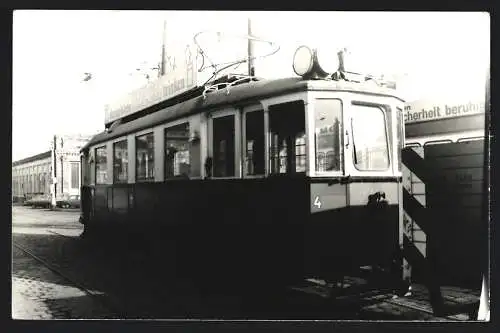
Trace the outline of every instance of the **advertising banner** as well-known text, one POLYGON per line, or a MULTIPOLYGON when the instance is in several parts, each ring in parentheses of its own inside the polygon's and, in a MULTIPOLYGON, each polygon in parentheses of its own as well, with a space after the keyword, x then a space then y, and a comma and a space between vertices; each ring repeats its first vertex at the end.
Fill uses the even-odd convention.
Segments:
POLYGON ((413 123, 437 120, 448 118, 461 117, 476 114, 484 113, 485 109, 485 105, 484 100, 472 100, 459 103, 452 101, 443 101, 422 99, 405 105, 404 116, 405 122, 406 124, 413 123))
POLYGON ((181 94, 197 86, 196 54, 193 45, 185 45, 182 53, 179 52, 169 57, 165 63, 165 71, 164 75, 150 82, 146 85, 127 94, 121 98, 109 104, 105 105, 105 124, 109 124, 116 120, 132 114, 171 98, 181 94))

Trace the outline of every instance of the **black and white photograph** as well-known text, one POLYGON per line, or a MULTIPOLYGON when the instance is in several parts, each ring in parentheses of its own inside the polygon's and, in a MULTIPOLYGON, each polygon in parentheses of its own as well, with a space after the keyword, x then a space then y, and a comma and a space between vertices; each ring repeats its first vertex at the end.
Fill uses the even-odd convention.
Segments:
POLYGON ((11 312, 13 321, 67 320, 282 321, 490 322, 491 245, 490 182, 490 16, 489 12, 317 11, 115 10, 25 10, 12 11, 11 312))

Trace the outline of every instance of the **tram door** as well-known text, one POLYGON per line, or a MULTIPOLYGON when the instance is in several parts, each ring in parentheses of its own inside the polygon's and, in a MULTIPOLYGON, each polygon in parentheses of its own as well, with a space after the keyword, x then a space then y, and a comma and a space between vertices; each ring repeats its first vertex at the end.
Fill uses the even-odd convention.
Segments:
POLYGON ((299 101, 270 106, 269 110, 270 154, 270 174, 283 174, 304 173, 306 170, 306 161, 305 116, 304 105, 301 101, 299 101))
POLYGON ((234 111, 223 111, 212 114, 210 120, 209 127, 211 142, 209 149, 209 156, 211 156, 213 160, 211 175, 215 178, 224 178, 239 177, 239 168, 236 167, 239 165, 238 155, 236 150, 239 144, 239 136, 240 130, 237 125, 239 122, 239 116, 234 109, 234 111))
POLYGON ((87 220, 91 218, 92 204, 91 206, 92 199, 91 190, 89 186, 91 181, 91 170, 92 170, 89 157, 87 152, 83 154, 82 153, 80 162, 81 164, 81 180, 82 180, 80 197, 81 205, 81 211, 83 215, 84 220, 87 220))

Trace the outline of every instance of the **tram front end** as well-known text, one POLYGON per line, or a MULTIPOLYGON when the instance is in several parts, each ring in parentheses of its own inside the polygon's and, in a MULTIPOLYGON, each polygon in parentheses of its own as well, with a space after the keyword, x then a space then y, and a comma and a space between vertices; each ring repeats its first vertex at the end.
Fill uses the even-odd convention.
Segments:
POLYGON ((341 276, 365 266, 392 272, 395 266, 401 266, 400 251, 402 244, 402 178, 401 169, 402 125, 401 118, 402 102, 395 97, 374 95, 360 92, 311 92, 313 102, 308 105, 310 141, 309 195, 309 217, 304 229, 304 265, 307 275, 320 278, 333 278, 341 276))
POLYGON ((403 100, 396 96, 395 91, 374 80, 367 80, 365 76, 356 81, 345 79, 346 69, 342 67, 343 58, 339 56, 341 71, 323 80, 316 51, 310 52, 311 66, 300 65, 307 57, 305 50, 297 50, 294 66, 297 74, 311 78, 311 85, 306 106, 306 113, 308 169, 308 218, 304 226, 304 275, 325 280, 336 279, 354 272, 359 272, 361 267, 368 267, 373 270, 387 272, 398 278, 402 278, 403 215, 401 151, 404 143, 403 100))

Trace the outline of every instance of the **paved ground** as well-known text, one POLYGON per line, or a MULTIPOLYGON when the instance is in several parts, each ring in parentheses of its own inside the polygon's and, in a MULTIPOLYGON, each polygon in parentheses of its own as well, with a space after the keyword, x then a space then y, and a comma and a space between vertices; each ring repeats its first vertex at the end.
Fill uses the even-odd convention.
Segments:
MULTIPOLYGON (((108 318, 113 315, 98 301, 72 283, 45 266, 19 248, 15 244, 20 243, 22 247, 41 248, 47 247, 47 243, 34 244, 29 241, 30 237, 50 237, 53 229, 74 236, 80 235, 82 229, 78 221, 78 211, 53 211, 20 207, 13 207, 13 237, 12 256, 13 260, 12 273, 12 319, 61 319, 84 318, 108 318)), ((64 249, 54 244, 60 250, 64 249)))
POLYGON ((153 266, 137 253, 127 252, 127 247, 119 248, 105 244, 95 245, 78 238, 82 231, 82 226, 78 221, 79 211, 54 211, 17 206, 12 209, 13 222, 12 231, 13 242, 28 249, 60 271, 77 284, 102 295, 102 300, 111 313, 100 310, 98 304, 85 300, 72 288, 61 286, 61 279, 57 279, 38 263, 22 255, 22 251, 13 251, 13 314, 14 318, 77 318, 81 317, 92 318, 186 318, 198 316, 202 313, 200 302, 195 290, 187 286, 190 281, 176 281, 175 287, 166 288, 168 279, 158 278, 158 270, 163 271, 162 266, 168 266, 168 261, 153 266), (48 303, 65 303, 63 311, 52 311, 55 306, 47 307, 48 303), (74 309, 72 305, 77 306, 90 307, 93 311, 74 309), (67 302, 64 302, 62 295, 66 295, 67 302), (35 274, 42 274, 41 278, 35 274))
POLYGON ((66 280, 38 262, 17 247, 13 246, 12 307, 12 319, 52 319, 113 318, 112 313, 101 304, 84 291, 76 287, 70 282, 66 280))
MULTIPOLYGON (((79 211, 54 211, 24 207, 13 207, 13 241, 34 253, 70 279, 73 283, 59 276, 17 248, 13 245, 12 314, 15 319, 104 318, 142 318, 167 319, 171 318, 258 319, 348 319, 445 320, 454 319, 463 320, 470 319, 465 316, 453 318, 436 318, 430 314, 403 308, 386 301, 392 295, 384 295, 370 304, 349 308, 345 306, 333 306, 331 301, 318 297, 311 297, 291 292, 256 297, 251 303, 231 295, 209 295, 190 280, 175 277, 175 260, 166 244, 155 252, 161 253, 161 260, 149 261, 145 256, 131 250, 132 242, 120 248, 106 243, 97 245, 83 240, 78 237, 82 231, 82 226, 78 221, 79 211), (97 296, 92 297, 78 286, 83 286, 97 296)), ((403 301, 430 308, 424 290, 416 286, 413 297, 403 301)), ((454 290, 446 295, 456 295, 460 298, 470 297, 473 301, 479 295, 454 290)))

